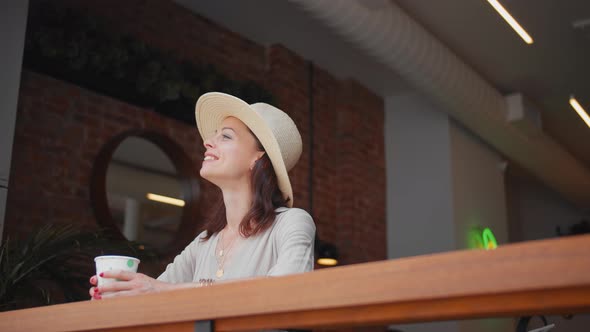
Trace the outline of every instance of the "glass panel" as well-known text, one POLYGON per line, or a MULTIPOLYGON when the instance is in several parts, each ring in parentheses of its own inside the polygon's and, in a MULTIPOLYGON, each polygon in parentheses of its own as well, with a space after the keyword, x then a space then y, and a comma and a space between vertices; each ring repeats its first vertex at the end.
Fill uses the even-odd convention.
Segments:
POLYGON ((160 250, 173 241, 181 221, 183 205, 183 194, 182 185, 177 171, 171 161, 159 147, 143 138, 129 137, 122 142, 115 151, 107 171, 106 183, 108 204, 116 224, 128 240, 134 240, 151 246, 160 250))

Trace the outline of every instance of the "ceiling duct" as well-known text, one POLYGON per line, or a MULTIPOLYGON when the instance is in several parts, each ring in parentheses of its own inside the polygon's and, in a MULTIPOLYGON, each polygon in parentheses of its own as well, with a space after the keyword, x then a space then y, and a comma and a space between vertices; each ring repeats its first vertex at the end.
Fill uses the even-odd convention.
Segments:
POLYGON ((511 160, 527 170, 551 187, 582 207, 590 208, 590 171, 567 151, 548 136, 540 131, 533 139, 520 128, 507 120, 509 110, 507 102, 500 93, 411 17, 393 1, 372 1, 370 5, 364 4, 363 0, 356 1, 344 0, 290 0, 311 14, 345 38, 393 70, 440 105, 443 109, 511 160))
POLYGON ((537 107, 532 104, 529 100, 520 93, 514 93, 505 97, 507 104, 507 120, 513 125, 528 136, 533 138, 542 134, 542 122, 541 115, 537 107))

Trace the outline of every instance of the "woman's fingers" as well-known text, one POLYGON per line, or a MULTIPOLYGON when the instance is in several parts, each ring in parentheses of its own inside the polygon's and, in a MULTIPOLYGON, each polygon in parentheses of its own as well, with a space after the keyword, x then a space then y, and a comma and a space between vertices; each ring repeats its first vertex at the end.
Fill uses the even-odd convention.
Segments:
POLYGON ((131 282, 127 281, 118 281, 97 287, 98 291, 98 292, 102 293, 113 292, 117 292, 129 290, 136 288, 135 284, 131 282))
POLYGON ((96 300, 101 299, 101 295, 97 288, 95 287, 91 287, 89 290, 90 299, 92 300, 96 300))
POLYGON ((137 291, 131 290, 125 290, 127 291, 122 291, 106 293, 100 295, 100 298, 110 298, 124 296, 137 295, 138 293, 137 291))
POLYGON ((99 275, 103 278, 115 278, 115 279, 128 281, 131 280, 139 274, 137 273, 136 273, 128 271, 118 270, 110 270, 108 271, 104 271, 99 275))
POLYGON ((142 288, 140 284, 136 281, 144 279, 144 275, 127 271, 115 270, 110 271, 105 271, 99 274, 101 278, 117 279, 117 281, 98 287, 98 277, 95 275, 89 279, 90 284, 95 286, 89 289, 89 294, 92 300, 102 299, 104 297, 109 297, 131 295, 137 292, 138 288, 142 288))
MULTIPOLYGON (((96 287, 92 287, 89 289, 89 293, 91 300, 95 300, 96 299, 96 295, 98 295, 98 290, 96 287)), ((98 281, 96 274, 89 279, 90 284, 96 286, 98 281)))
MULTIPOLYGON (((140 273, 135 273, 127 271, 115 270, 110 271, 106 271, 99 274, 100 278, 106 278, 112 281, 104 285, 93 287, 88 291, 92 299, 97 299, 124 296, 134 295, 157 292, 168 289, 167 284, 140 273)), ((95 275, 91 280, 91 283, 95 285, 98 280, 95 275)))

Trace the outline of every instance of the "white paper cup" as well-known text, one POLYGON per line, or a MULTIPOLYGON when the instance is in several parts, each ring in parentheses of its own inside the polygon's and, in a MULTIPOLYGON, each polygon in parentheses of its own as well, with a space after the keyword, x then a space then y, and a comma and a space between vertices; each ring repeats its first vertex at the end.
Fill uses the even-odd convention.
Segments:
POLYGON ((100 273, 107 271, 116 270, 120 270, 132 272, 137 272, 137 270, 140 260, 134 257, 111 255, 107 255, 94 258, 96 265, 96 275, 98 279, 98 286, 102 286, 117 281, 113 278, 106 278, 100 277, 100 273))

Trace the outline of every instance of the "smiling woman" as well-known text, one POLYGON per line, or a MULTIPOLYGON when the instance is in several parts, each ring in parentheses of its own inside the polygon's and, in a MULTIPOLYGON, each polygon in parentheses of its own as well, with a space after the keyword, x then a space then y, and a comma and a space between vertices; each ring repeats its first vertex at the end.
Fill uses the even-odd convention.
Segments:
POLYGON ((249 181, 249 174, 257 160, 261 158, 264 154, 264 149, 258 149, 258 144, 257 140, 243 123, 235 117, 228 117, 222 121, 221 127, 216 131, 214 136, 205 139, 204 144, 207 149, 200 173, 201 176, 220 187, 225 183, 234 181, 245 182, 249 181))
MULTIPOLYGON (((205 286, 215 282, 257 277, 274 276, 305 272, 313 270, 315 226, 311 217, 306 211, 293 207, 293 191, 287 172, 294 167, 302 152, 301 136, 293 120, 285 113, 272 105, 260 103, 250 105, 233 96, 214 92, 200 96, 196 106, 196 121, 206 149, 200 171, 201 177, 217 186, 222 195, 217 206, 212 207, 213 215, 206 223, 203 231, 183 250, 156 280, 143 274, 117 271, 106 272, 100 277, 120 279, 110 284, 98 287, 92 287, 89 292, 93 299, 140 294, 175 289, 205 286)), ((89 281, 96 286, 96 275, 89 281)))

